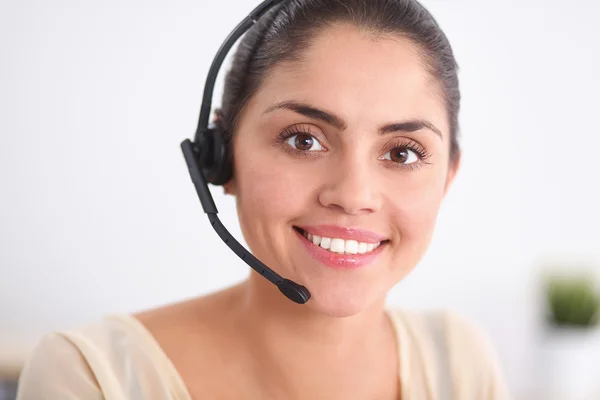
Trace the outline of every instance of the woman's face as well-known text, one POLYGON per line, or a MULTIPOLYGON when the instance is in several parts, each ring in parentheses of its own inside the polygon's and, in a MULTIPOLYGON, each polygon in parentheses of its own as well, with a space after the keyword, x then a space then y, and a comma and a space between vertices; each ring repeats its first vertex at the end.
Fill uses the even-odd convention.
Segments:
POLYGON ((313 296, 306 306, 330 315, 343 316, 355 314, 379 301, 384 301, 388 290, 409 273, 421 258, 429 245, 441 201, 456 170, 449 162, 449 129, 444 102, 435 81, 428 75, 415 46, 406 40, 395 37, 377 38, 348 26, 335 26, 317 37, 300 62, 279 65, 273 69, 259 90, 250 100, 241 117, 234 140, 235 177, 226 188, 237 197, 237 207, 243 234, 254 255, 281 275, 307 287, 313 296))

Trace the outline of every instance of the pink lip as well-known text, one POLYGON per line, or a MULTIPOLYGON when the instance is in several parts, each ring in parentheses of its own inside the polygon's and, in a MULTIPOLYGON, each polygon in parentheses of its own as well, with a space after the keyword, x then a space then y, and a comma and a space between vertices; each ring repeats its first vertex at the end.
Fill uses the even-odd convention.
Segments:
POLYGON ((329 267, 337 269, 354 269, 366 266, 378 257, 386 244, 382 244, 372 251, 364 254, 337 254, 324 249, 315 245, 299 232, 294 230, 301 241, 311 256, 318 261, 329 267))
POLYGON ((313 225, 311 226, 297 226, 301 229, 311 234, 323 237, 336 238, 347 240, 355 240, 359 242, 371 243, 376 244, 387 239, 387 238, 374 232, 356 228, 352 228, 330 225, 313 225))

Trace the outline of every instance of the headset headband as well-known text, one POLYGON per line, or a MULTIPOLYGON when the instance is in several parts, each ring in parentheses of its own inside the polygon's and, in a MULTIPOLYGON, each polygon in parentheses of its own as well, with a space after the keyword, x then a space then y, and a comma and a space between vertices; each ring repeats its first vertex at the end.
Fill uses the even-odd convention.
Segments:
POLYGON ((239 38, 253 26, 265 13, 278 4, 288 0, 266 0, 254 9, 229 35, 219 49, 212 63, 206 80, 198 125, 195 136, 194 141, 198 142, 203 131, 208 128, 208 123, 211 111, 213 91, 218 74, 223 62, 230 50, 239 38))

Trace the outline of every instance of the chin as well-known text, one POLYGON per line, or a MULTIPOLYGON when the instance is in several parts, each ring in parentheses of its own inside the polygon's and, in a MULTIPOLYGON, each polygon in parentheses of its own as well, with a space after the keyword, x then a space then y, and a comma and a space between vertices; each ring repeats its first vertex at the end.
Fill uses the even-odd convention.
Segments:
POLYGON ((375 291, 373 287, 367 288, 362 285, 327 284, 319 285, 318 283, 310 285, 311 298, 306 305, 315 311, 333 317, 342 318, 359 314, 371 308, 373 304, 385 298, 386 293, 379 292, 375 291))

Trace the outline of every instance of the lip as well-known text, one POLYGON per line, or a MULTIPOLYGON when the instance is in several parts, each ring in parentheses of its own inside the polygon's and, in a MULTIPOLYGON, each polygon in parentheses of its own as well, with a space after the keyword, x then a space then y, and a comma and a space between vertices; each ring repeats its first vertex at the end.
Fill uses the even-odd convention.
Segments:
POLYGON ((335 269, 347 270, 365 267, 371 263, 380 255, 382 251, 387 245, 387 243, 383 243, 371 252, 363 254, 337 254, 324 249, 315 245, 305 237, 302 233, 295 229, 294 231, 308 252, 312 257, 326 266, 335 269))
POLYGON ((347 240, 354 240, 361 242, 376 244, 383 241, 387 240, 387 238, 375 232, 357 228, 344 227, 332 225, 306 225, 302 226, 296 226, 306 232, 323 237, 336 238, 347 240))

